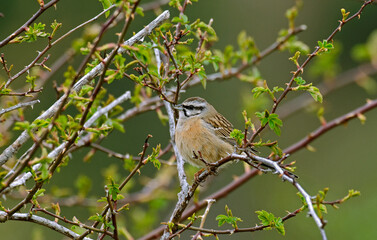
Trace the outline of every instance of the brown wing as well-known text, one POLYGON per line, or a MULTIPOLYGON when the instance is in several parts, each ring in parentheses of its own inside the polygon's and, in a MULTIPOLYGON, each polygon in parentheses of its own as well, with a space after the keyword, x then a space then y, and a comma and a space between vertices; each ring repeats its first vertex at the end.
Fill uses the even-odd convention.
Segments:
POLYGON ((217 114, 203 120, 213 129, 214 133, 224 141, 225 141, 233 145, 235 144, 235 143, 234 139, 230 138, 230 134, 233 130, 233 126, 225 117, 218 113, 217 114))

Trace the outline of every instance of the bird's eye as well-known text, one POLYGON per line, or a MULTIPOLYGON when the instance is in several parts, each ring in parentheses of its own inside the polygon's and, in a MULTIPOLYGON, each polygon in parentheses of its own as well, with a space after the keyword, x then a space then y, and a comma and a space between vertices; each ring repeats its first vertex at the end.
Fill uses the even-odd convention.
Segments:
POLYGON ((183 107, 189 110, 193 110, 194 108, 194 106, 192 105, 184 105, 183 107))

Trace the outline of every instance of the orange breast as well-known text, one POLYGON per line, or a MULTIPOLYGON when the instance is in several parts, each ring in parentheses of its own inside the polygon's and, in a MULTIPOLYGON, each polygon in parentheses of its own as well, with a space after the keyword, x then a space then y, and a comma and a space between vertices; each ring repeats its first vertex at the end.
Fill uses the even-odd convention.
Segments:
POLYGON ((197 118, 193 118, 186 121, 183 127, 177 127, 175 140, 179 151, 183 158, 191 164, 202 167, 206 165, 199 159, 195 158, 195 154, 198 158, 201 155, 204 160, 209 163, 217 161, 222 158, 233 152, 233 146, 225 142, 216 136, 211 129, 206 128, 201 119, 197 118))

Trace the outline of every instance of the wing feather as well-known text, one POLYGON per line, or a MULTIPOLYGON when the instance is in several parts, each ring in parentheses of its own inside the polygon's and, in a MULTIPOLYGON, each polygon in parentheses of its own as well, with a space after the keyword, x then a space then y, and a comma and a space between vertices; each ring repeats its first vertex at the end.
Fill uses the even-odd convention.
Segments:
POLYGON ((204 120, 219 138, 220 137, 222 140, 234 145, 235 143, 234 139, 230 138, 230 134, 233 130, 233 126, 225 117, 218 113, 217 114, 209 118, 204 119, 202 118, 203 122, 204 120))

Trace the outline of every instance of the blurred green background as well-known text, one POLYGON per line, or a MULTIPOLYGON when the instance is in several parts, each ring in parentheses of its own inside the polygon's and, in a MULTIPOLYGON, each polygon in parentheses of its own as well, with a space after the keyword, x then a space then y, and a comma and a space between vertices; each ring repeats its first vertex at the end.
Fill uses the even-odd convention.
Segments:
MULTIPOLYGON (((361 196, 354 198, 340 206, 339 210, 328 207, 326 231, 329 239, 375 239, 377 235, 377 228, 374 218, 377 208, 376 174, 377 164, 377 109, 366 114, 367 120, 363 126, 358 120, 354 120, 343 126, 334 129, 311 144, 318 151, 314 152, 303 150, 291 156, 291 160, 296 160, 301 184, 312 195, 326 187, 330 188, 327 200, 336 200, 346 195, 349 189, 361 190, 361 196)), ((202 0, 188 7, 186 13, 191 20, 199 18, 205 22, 214 19, 213 27, 216 31, 219 39, 214 48, 222 49, 229 44, 236 45, 238 32, 244 30, 255 39, 257 45, 261 50, 267 47, 277 38, 279 30, 288 26, 285 16, 285 10, 293 5, 294 1, 272 0, 268 1, 248 0, 227 1, 223 0, 202 0)), ((263 209, 273 213, 277 216, 284 216, 287 211, 293 211, 301 205, 295 189, 289 184, 282 182, 276 175, 267 174, 253 179, 227 197, 214 205, 207 220, 206 228, 218 228, 214 218, 219 214, 225 214, 224 207, 226 203, 232 210, 234 215, 244 219, 238 226, 245 227, 259 223, 255 211, 263 209)), ((361 6, 361 1, 345 0, 317 0, 305 1, 296 21, 297 25, 306 24, 309 28, 298 37, 313 49, 318 40, 326 38, 338 25, 338 21, 341 17, 340 9, 344 8, 352 14, 361 6)), ((200 86, 190 89, 182 95, 182 99, 191 96, 203 96, 211 103, 237 127, 242 128, 243 121, 241 113, 245 106, 245 100, 250 101, 252 85, 232 79, 218 83, 208 83, 206 90, 200 86)), ((162 127, 155 113, 149 113, 137 117, 125 123, 126 134, 115 132, 102 143, 118 152, 136 154, 141 151, 142 144, 147 134, 152 134, 151 147, 161 142, 164 147, 169 141, 167 126, 162 127)), ((69 165, 56 175, 50 185, 57 185, 63 187, 72 187, 74 181, 81 173, 89 176, 93 182, 91 195, 103 194, 104 180, 99 173, 102 168, 111 164, 118 168, 120 174, 126 174, 118 160, 109 158, 104 154, 98 153, 89 164, 80 160, 87 150, 81 150, 80 154, 75 154, 69 165)), ((359 20, 355 20, 346 25, 335 38, 337 42, 341 42, 343 51, 340 58, 341 72, 354 67, 358 64, 350 59, 350 48, 356 44, 365 42, 368 36, 377 26, 377 5, 367 7, 359 20)), ((95 0, 60 0, 56 10, 50 8, 38 21, 49 23, 54 19, 64 24, 59 33, 63 33, 100 12, 101 4, 95 0)), ((376 98, 377 93, 367 92, 355 84, 351 84, 324 97, 325 119, 330 120, 364 104, 367 98, 376 98)), ((221 239, 320 239, 319 231, 312 220, 303 213, 286 222, 286 237, 279 235, 276 231, 239 234, 235 236, 220 236, 221 239)), ((0 12, 5 15, 0 20, 0 39, 3 39, 24 23, 38 8, 37 1, 9 0, 0 3, 0 12)), ((318 127, 320 123, 315 113, 307 108, 283 120, 282 136, 278 138, 280 147, 284 148, 297 141, 318 127)), ((263 78, 269 80, 269 86, 278 85, 282 87, 291 77, 290 71, 295 70, 295 66, 288 60, 289 52, 273 54, 262 61, 258 66, 263 78)), ((7 222, 0 225, 0 238, 9 240, 22 239, 62 239, 62 236, 42 227, 29 223, 7 222)), ((19 70, 36 56, 36 52, 45 46, 44 40, 31 44, 6 46, 0 50, 6 54, 8 64, 14 64, 14 71, 19 70)), ((243 169, 242 164, 233 164, 216 177, 216 181, 208 181, 209 187, 202 196, 206 196, 232 180, 233 176, 241 174, 243 169)), ((27 110, 27 119, 31 120, 50 105, 56 97, 50 81, 45 87, 39 98, 41 102, 33 111, 27 110)), ((74 38, 80 36, 78 32, 50 51, 51 57, 49 62, 53 62, 71 43, 74 38)), ((108 90, 117 97, 133 85, 125 80, 116 82, 108 90)), ((148 12, 144 18, 137 17, 131 30, 137 31, 153 19, 154 13, 148 12)), ((62 209, 67 218, 86 212, 80 208, 62 209)), ((306 70, 304 77, 308 82, 319 83, 322 79, 310 77, 306 70)), ((167 220, 171 209, 168 205, 161 213, 163 221, 167 220)), ((61 70, 51 78, 59 83, 64 81, 61 70)), ((106 35, 105 41, 116 39, 114 33, 120 29, 115 29, 106 35)), ((145 228, 159 226, 157 221, 154 226, 145 226, 145 228)), ((1 71, 0 75, 4 80, 5 74, 1 71)), ((184 235, 181 239, 187 239, 189 235, 184 235)), ((162 9, 172 9, 166 5, 162 9)), ((172 18, 177 13, 173 9, 172 18)), ((152 170, 146 169, 145 174, 152 170)))

